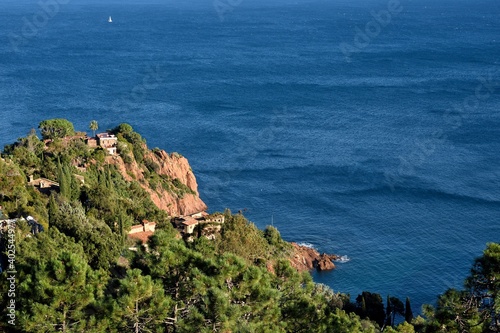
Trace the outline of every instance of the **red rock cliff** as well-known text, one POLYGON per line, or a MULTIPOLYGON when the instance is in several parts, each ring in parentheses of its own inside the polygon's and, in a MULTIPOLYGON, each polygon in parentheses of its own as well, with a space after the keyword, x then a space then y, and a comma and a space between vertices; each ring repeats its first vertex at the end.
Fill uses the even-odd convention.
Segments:
POLYGON ((195 194, 185 193, 181 196, 171 191, 166 190, 160 186, 153 189, 144 175, 146 167, 138 164, 133 158, 132 163, 126 164, 120 156, 109 156, 107 159, 108 163, 116 165, 123 177, 128 181, 138 181, 141 186, 150 194, 151 200, 155 203, 157 207, 168 212, 170 216, 188 215, 204 211, 208 208, 199 196, 197 181, 186 158, 178 154, 169 154, 162 150, 154 152, 149 151, 145 154, 144 158, 152 161, 158 165, 157 174, 165 176, 171 180, 178 179, 178 181, 188 187, 195 194))

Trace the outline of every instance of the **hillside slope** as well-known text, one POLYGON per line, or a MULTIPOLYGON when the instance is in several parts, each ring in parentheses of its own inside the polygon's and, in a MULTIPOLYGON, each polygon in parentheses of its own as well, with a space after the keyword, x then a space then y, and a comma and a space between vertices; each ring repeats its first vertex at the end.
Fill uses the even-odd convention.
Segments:
POLYGON ((151 176, 146 166, 138 164, 135 159, 131 159, 131 163, 125 163, 124 159, 120 156, 111 156, 107 157, 107 162, 116 166, 125 180, 130 181, 136 180, 146 192, 148 192, 152 201, 158 208, 163 210, 172 216, 185 215, 189 215, 204 211, 208 208, 199 196, 197 181, 187 159, 180 155, 175 153, 169 154, 163 150, 147 150, 144 156, 144 160, 148 161, 149 165, 153 165, 154 171, 160 178, 163 186, 159 186, 153 181, 157 178, 151 176), (166 184, 165 180, 169 181, 172 184, 166 184))

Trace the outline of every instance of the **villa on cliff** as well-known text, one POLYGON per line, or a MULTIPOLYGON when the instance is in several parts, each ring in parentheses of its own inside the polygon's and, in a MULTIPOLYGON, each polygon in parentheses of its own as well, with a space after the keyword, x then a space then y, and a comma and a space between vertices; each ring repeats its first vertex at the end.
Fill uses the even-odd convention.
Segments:
MULTIPOLYGON (((117 151, 117 146, 118 140, 116 136, 108 132, 100 133, 94 137, 90 137, 84 132, 78 132, 74 135, 61 138, 61 140, 63 143, 67 144, 74 141, 83 141, 91 148, 95 148, 100 147, 107 151, 111 155, 116 155, 117 151)), ((48 149, 48 145, 54 141, 53 139, 46 139, 42 141, 46 144, 44 149, 48 149)))
POLYGON ((118 140, 116 136, 110 133, 106 132, 104 133, 100 133, 98 134, 94 137, 87 137, 85 141, 86 141, 87 145, 92 148, 100 147, 107 151, 110 155, 116 155, 117 151, 117 146, 118 140))

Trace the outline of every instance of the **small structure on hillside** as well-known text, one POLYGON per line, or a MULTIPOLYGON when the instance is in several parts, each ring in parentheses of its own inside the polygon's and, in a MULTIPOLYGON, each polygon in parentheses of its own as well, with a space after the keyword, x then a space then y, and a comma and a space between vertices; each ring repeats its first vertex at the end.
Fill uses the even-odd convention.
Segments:
POLYGON ((128 238, 131 239, 137 240, 141 240, 142 243, 145 244, 150 236, 154 234, 156 227, 156 223, 154 222, 150 222, 146 220, 144 220, 141 224, 137 225, 131 227, 131 229, 128 234, 128 238))
POLYGON ((91 148, 95 148, 100 147, 107 151, 111 155, 115 155, 117 152, 117 146, 118 140, 115 135, 107 132, 97 134, 95 137, 86 137, 85 140, 86 144, 91 148))
POLYGON ((87 137, 85 141, 87 145, 91 148, 97 148, 98 144, 98 142, 96 138, 94 137, 87 137))
POLYGON ((206 223, 217 223, 222 224, 225 222, 225 218, 224 215, 220 214, 214 214, 212 215, 208 215, 204 217, 205 224, 206 223))
MULTIPOLYGON (((0 238, 5 237, 8 243, 15 240, 15 234, 12 234, 12 231, 15 231, 17 227, 17 223, 20 221, 26 221, 30 228, 30 234, 25 235, 25 237, 30 237, 44 231, 44 227, 40 224, 31 216, 26 217, 26 219, 23 218, 7 219, 7 217, 3 215, 2 211, 2 207, 0 205, 0 238), (5 236, 2 235, 5 234, 5 236)), ((7 270, 15 271, 15 267, 13 263, 8 261, 0 256, 0 273, 7 270)))
POLYGON ((182 227, 183 225, 183 230, 185 234, 193 234, 194 231, 196 226, 197 226, 200 224, 199 220, 196 219, 192 217, 185 217, 181 223, 182 227))
POLYGON ((29 175, 29 180, 28 185, 30 185, 34 187, 43 193, 49 193, 54 190, 55 191, 59 191, 60 185, 56 182, 46 178, 41 177, 36 179, 35 180, 32 174, 30 177, 29 175))
POLYGON ((31 228, 31 233, 34 235, 44 231, 44 227, 35 220, 32 216, 25 217, 28 224, 31 228))
POLYGON ((98 142, 99 146, 104 149, 107 150, 110 155, 115 155, 116 153, 117 148, 117 143, 118 141, 116 136, 107 132, 105 133, 101 133, 96 135, 98 142))
POLYGON ((10 228, 14 228, 16 227, 16 223, 20 221, 26 221, 29 227, 31 227, 30 232, 34 235, 44 231, 44 227, 39 223, 31 216, 27 216, 26 218, 17 218, 13 219, 1 218, 0 221, 0 233, 3 233, 8 232, 9 227, 10 228))
POLYGON ((209 215, 207 212, 203 211, 201 212, 200 212, 188 215, 190 216, 190 217, 198 219, 205 217, 209 215))
POLYGON ((188 237, 194 234, 198 226, 199 230, 198 235, 201 236, 205 236, 210 239, 214 239, 214 234, 220 232, 222 225, 225 222, 224 215, 220 214, 213 214, 211 215, 205 212, 201 212, 187 216, 183 216, 173 217, 171 220, 172 225, 183 235, 188 237))

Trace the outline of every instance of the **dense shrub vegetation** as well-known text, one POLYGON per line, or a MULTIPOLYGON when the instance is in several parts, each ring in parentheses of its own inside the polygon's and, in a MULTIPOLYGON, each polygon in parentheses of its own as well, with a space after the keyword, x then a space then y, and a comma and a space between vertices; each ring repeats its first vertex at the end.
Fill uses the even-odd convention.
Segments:
MULTIPOLYGON (((73 127, 64 121, 54 120, 39 124, 44 136, 53 140, 47 146, 39 140, 34 131, 14 144, 6 146, 0 161, 0 203, 5 214, 12 218, 30 215, 46 227, 44 232, 33 235, 25 221, 19 220, 16 225, 16 263, 17 277, 15 326, 8 324, 8 284, 6 272, 0 274, 0 306, 1 312, 0 331, 17 332, 305 332, 500 332, 500 244, 490 244, 474 264, 462 290, 449 290, 439 297, 436 307, 424 306, 423 316, 414 318, 409 299, 404 303, 397 298, 388 296, 386 302, 378 293, 364 292, 351 301, 349 296, 334 292, 327 286, 314 283, 309 273, 299 273, 291 267, 287 259, 292 253, 291 245, 282 239, 277 229, 269 227, 262 231, 239 214, 224 213, 226 221, 219 235, 212 241, 202 237, 187 243, 179 237, 169 222, 169 217, 152 203, 148 194, 136 181, 126 182, 114 166, 105 163, 105 152, 99 149, 92 150, 78 140, 66 142, 64 136, 73 134, 73 127), (127 250, 126 234, 130 227, 145 219, 158 222, 157 230, 145 246, 138 246, 136 251, 127 250), (29 175, 40 176, 59 181, 60 190, 42 194, 26 183, 29 175), (76 165, 86 165, 86 172, 76 169, 76 165), (75 177, 83 174, 86 182, 82 183, 75 177)), ((113 130, 120 142, 119 151, 129 157, 128 163, 136 162, 147 167, 150 179, 179 193, 188 191, 177 181, 157 176, 157 165, 145 157, 147 150, 144 139, 126 123, 113 130)), ((5 232, 1 234, 0 245, 4 267, 7 244, 5 232)))

